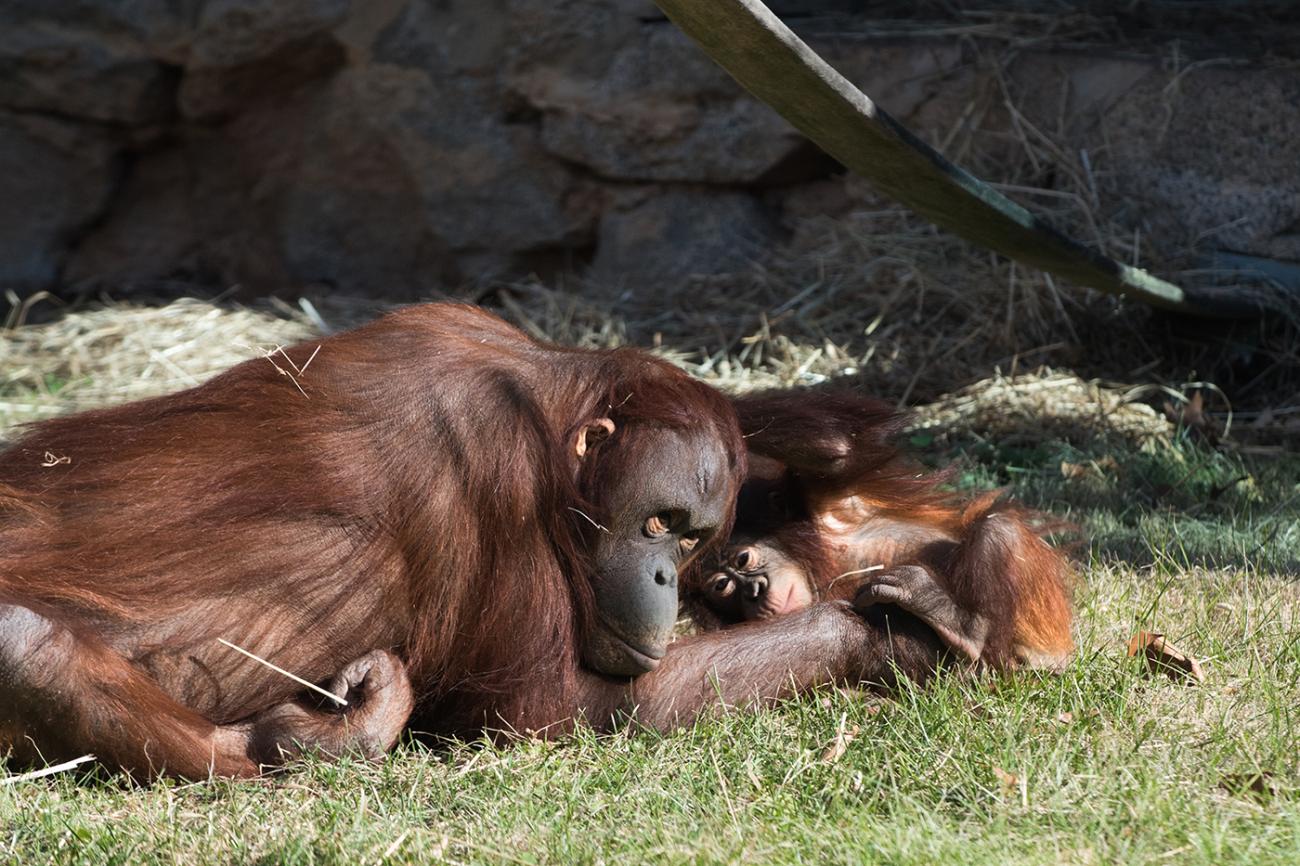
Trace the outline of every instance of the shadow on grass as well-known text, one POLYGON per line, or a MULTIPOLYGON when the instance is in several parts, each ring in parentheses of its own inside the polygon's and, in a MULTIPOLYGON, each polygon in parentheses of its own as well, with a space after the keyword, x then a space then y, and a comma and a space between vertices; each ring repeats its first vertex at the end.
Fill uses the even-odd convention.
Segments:
POLYGON ((1195 567, 1245 570, 1300 578, 1300 456, 1253 458, 1192 443, 1185 438, 1148 452, 1118 450, 1098 445, 1081 447, 1052 442, 1026 447, 1002 447, 986 442, 963 442, 945 455, 929 455, 931 463, 958 458, 964 466, 958 482, 963 487, 1004 486, 1026 505, 1069 519, 1081 528, 1087 550, 1095 557, 1158 570, 1184 570, 1195 567))

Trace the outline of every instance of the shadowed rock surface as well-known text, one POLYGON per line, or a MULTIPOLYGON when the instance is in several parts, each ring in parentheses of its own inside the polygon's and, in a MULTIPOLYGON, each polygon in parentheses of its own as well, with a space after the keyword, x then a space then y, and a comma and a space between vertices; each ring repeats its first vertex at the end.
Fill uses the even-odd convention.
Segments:
MULTIPOLYGON (((175 277, 260 292, 314 284, 409 298, 478 280, 569 270, 632 289, 734 270, 765 249, 785 243, 794 217, 836 215, 860 203, 831 163, 713 65, 645 0, 23 0, 0 9, 0 285, 22 291, 110 282, 121 288, 175 277)), ((869 19, 858 4, 792 0, 771 4, 827 59, 918 134, 989 178, 1053 192, 1064 165, 1086 177, 1087 207, 1141 236, 1144 254, 1173 260, 1200 246, 1284 259, 1300 259, 1300 79, 1275 44, 1226 31, 1207 47, 1177 28, 1167 34, 1092 2, 1085 26, 1067 16, 1049 39, 1043 18, 927 19, 928 3, 873 6, 869 19), (1031 178, 998 175, 1015 142, 1023 138, 1057 156, 1031 178)), ((1295 15, 1281 15, 1271 29, 1296 30, 1295 15)), ((1085 220, 1067 227, 1091 242, 1085 220)), ((1037 209, 1045 199, 1020 196, 1037 209)))

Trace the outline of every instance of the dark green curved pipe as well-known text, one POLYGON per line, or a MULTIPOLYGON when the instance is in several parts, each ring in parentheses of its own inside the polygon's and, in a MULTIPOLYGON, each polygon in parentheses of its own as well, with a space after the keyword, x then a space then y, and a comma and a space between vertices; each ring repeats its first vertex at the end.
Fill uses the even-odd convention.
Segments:
POLYGON ((1071 239, 948 160, 889 116, 796 36, 760 0, 654 0, 663 12, 745 88, 771 107, 834 158, 890 196, 937 225, 1017 261, 1104 292, 1140 300, 1157 307, 1198 315, 1229 316, 1260 315, 1260 307, 1244 298, 1232 296, 1192 297, 1185 289, 1110 258, 1071 239))

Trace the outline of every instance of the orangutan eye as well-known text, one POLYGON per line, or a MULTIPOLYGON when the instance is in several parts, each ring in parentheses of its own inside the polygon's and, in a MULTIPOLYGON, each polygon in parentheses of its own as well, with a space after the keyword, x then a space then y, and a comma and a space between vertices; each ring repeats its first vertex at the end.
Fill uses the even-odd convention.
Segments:
POLYGON ((719 575, 710 586, 711 591, 717 598, 724 598, 730 595, 734 591, 735 583, 731 577, 726 575, 719 575))
POLYGON ((702 536, 698 533, 693 532, 683 536, 680 542, 682 549, 688 552, 691 551, 699 544, 702 536))
POLYGON ((736 571, 743 573, 752 573, 761 570, 765 564, 758 550, 750 547, 743 547, 731 555, 731 567, 736 571))
POLYGON ((644 528, 646 534, 652 537, 658 537, 668 533, 672 516, 669 512, 661 512, 647 519, 644 528))

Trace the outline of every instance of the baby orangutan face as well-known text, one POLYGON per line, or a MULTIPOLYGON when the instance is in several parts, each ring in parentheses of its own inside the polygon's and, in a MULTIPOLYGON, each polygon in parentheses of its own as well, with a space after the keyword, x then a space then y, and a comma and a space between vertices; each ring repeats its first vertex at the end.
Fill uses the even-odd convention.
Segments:
POLYGON ((807 607, 815 601, 809 577, 803 568, 777 546, 765 540, 748 541, 740 540, 732 542, 721 554, 714 573, 706 579, 703 595, 705 602, 717 616, 727 622, 737 622, 765 619, 807 607))

